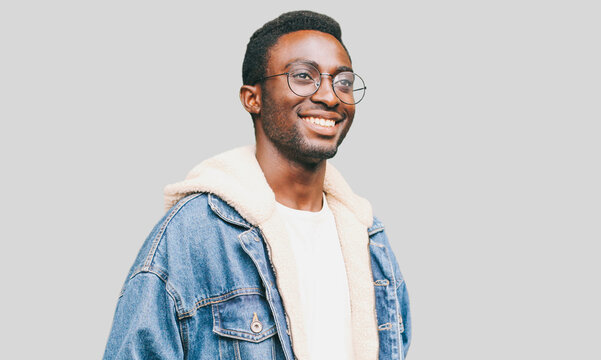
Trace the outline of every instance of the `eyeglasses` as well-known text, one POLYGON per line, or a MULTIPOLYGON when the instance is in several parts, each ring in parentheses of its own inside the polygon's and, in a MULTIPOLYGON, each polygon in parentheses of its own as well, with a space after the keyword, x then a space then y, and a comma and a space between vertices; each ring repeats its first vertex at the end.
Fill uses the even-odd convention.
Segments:
POLYGON ((305 97, 310 96, 317 92, 321 84, 321 77, 324 75, 332 77, 332 87, 335 94, 343 103, 351 105, 359 103, 363 98, 365 94, 366 88, 364 81, 360 76, 350 71, 342 71, 335 75, 324 73, 320 73, 318 69, 310 64, 299 63, 293 65, 288 72, 263 77, 262 80, 278 76, 287 75, 288 86, 293 93, 299 96, 305 97))

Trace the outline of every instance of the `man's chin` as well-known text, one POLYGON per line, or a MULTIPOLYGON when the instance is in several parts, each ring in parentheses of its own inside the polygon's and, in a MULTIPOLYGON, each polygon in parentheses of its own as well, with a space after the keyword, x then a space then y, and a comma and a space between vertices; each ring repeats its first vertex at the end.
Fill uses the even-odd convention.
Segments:
POLYGON ((321 147, 307 147, 305 148, 300 148, 295 150, 295 157, 309 163, 317 163, 321 161, 333 158, 337 153, 338 148, 336 147, 327 148, 321 147))

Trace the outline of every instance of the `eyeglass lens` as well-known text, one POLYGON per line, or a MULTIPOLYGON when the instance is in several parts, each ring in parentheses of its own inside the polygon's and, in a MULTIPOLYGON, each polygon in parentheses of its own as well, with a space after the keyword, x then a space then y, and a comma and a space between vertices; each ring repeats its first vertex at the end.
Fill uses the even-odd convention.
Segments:
MULTIPOLYGON (((299 64, 293 66, 288 73, 288 83, 291 90, 296 94, 300 96, 309 96, 315 93, 318 89, 321 83, 321 76, 319 71, 313 66, 305 64, 299 64)), ((352 72, 344 71, 335 75, 332 81, 334 92, 341 101, 347 104, 356 104, 362 99, 365 93, 365 85, 362 79, 357 75, 352 72)))

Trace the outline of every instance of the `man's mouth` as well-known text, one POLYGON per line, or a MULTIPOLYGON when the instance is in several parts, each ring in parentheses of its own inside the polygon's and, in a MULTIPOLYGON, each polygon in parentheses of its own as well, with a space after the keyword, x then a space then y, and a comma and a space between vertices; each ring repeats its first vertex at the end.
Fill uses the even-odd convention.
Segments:
POLYGON ((316 117, 301 117, 303 120, 311 123, 318 126, 329 128, 333 127, 337 124, 335 120, 316 117))

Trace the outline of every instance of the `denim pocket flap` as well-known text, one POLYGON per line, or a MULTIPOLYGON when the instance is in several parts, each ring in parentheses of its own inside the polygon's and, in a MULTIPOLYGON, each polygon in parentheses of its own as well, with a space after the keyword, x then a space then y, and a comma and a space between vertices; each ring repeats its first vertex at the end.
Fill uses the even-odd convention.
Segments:
POLYGON ((267 301, 263 296, 254 294, 236 296, 224 302, 216 303, 212 305, 213 317, 213 332, 222 336, 254 342, 260 342, 268 338, 276 333, 276 328, 274 319, 267 301))

